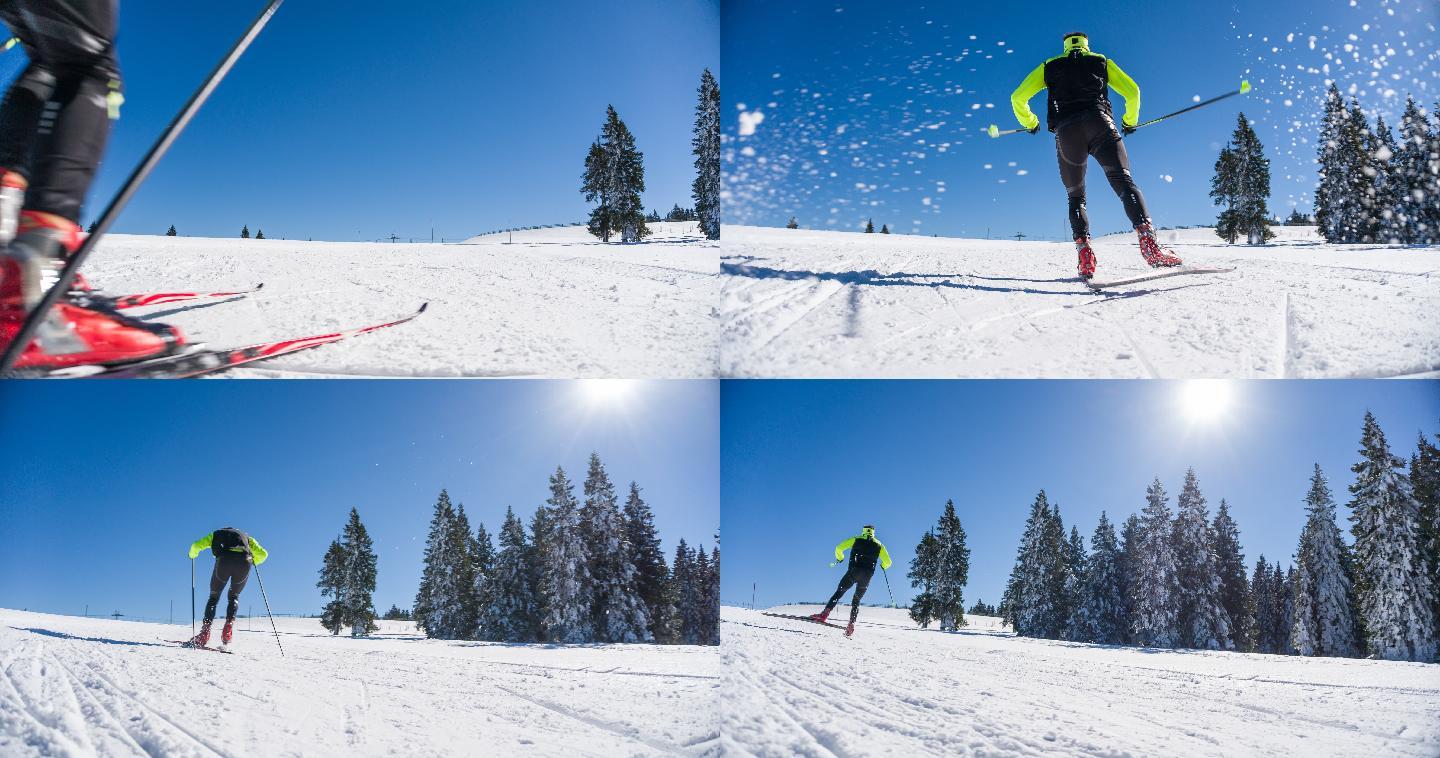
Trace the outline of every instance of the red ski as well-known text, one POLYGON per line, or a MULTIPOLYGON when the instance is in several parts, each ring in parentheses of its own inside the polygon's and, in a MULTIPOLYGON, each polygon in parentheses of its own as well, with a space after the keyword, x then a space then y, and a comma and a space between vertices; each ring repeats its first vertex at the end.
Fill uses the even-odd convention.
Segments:
POLYGON ((762 612, 763 615, 779 618, 794 620, 823 625, 834 628, 844 630, 846 626, 827 621, 819 621, 808 616, 801 616, 766 612, 762 612))
POLYGON ((406 323, 421 315, 428 306, 428 302, 413 313, 394 320, 323 334, 293 339, 260 343, 236 348, 210 349, 197 345, 187 352, 116 366, 101 366, 93 365, 55 370, 41 375, 56 378, 190 378, 217 373, 255 362, 292 354, 334 343, 355 336, 406 323))
POLYGON ((261 282, 250 289, 226 292, 170 292, 140 293, 121 295, 113 298, 113 307, 120 310, 164 304, 247 296, 260 291, 265 286, 261 282))

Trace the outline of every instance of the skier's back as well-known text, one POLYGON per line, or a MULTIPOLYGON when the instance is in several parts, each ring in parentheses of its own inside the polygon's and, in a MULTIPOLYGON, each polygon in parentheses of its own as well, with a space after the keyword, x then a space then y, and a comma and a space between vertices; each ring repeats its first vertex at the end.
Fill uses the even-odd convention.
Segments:
POLYGON ((1030 109, 1028 101, 1042 89, 1047 90, 1046 122, 1048 130, 1055 134, 1060 174, 1068 195, 1068 214, 1077 251, 1079 276, 1088 280, 1093 276, 1096 262, 1091 245, 1089 223, 1085 205, 1085 176, 1089 158, 1093 155, 1100 164, 1113 190, 1118 194, 1138 237, 1143 259, 1152 267, 1181 265, 1181 259, 1158 245, 1145 202, 1130 172, 1127 153, 1113 117, 1108 92, 1112 88, 1126 100, 1121 123, 1127 135, 1139 124, 1140 88, 1114 61, 1089 49, 1088 37, 1082 32, 1072 32, 1064 36, 1064 54, 1045 61, 1030 72, 1011 96, 1012 108, 1021 126, 1033 133, 1038 131, 1039 119, 1030 109))
POLYGON ((836 562, 844 560, 844 550, 850 550, 849 565, 836 590, 822 612, 811 616, 813 620, 824 623, 845 592, 854 586, 855 590, 852 600, 850 618, 846 631, 847 637, 853 634, 861 600, 866 591, 878 563, 882 569, 887 569, 893 564, 888 550, 874 535, 874 525, 866 524, 860 534, 846 539, 836 545, 834 552, 836 562))
POLYGON ((208 645, 211 625, 214 619, 221 591, 229 584, 226 621, 221 634, 222 645, 228 645, 232 639, 234 622, 239 606, 238 598, 248 579, 251 564, 258 565, 268 559, 268 553, 253 537, 233 527, 223 527, 203 536, 190 545, 188 554, 192 562, 204 550, 209 549, 214 556, 215 562, 210 583, 210 592, 200 632, 189 643, 201 647, 208 645))

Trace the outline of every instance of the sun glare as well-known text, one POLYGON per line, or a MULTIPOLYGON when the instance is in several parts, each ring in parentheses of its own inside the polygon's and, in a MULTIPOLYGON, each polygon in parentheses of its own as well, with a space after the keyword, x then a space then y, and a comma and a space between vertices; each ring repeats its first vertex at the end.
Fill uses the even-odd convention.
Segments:
POLYGON ((578 393, 585 404, 592 409, 624 409, 637 388, 637 381, 623 379, 601 378, 578 380, 578 393))
POLYGON ((1199 379, 1184 382, 1180 390, 1179 406, 1186 419, 1193 424, 1213 425, 1226 417, 1233 403, 1233 388, 1230 381, 1218 379, 1199 379))

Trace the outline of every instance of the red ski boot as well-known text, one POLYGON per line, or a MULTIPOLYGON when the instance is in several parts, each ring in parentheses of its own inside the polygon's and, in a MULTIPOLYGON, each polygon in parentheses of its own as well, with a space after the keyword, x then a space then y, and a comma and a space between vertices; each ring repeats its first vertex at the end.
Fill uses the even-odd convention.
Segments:
POLYGON ((1093 252, 1089 238, 1082 237, 1075 240, 1078 257, 1077 271, 1080 277, 1087 281, 1093 278, 1096 267, 1096 258, 1093 252))
MULTIPOLYGON (((172 354, 185 342, 183 336, 172 326, 144 322, 118 314, 107 300, 94 293, 73 291, 48 311, 31 344, 26 346, 14 368, 22 370, 52 370, 83 365, 125 363, 172 354)), ((0 345, 7 344, 18 335, 28 313, 38 304, 48 286, 53 284, 66 255, 78 247, 79 229, 72 223, 54 216, 26 211, 20 221, 22 231, 8 248, 0 250, 0 345)))
POLYGON ((1180 266, 1184 262, 1171 251, 1160 246, 1155 236, 1153 226, 1148 222, 1135 227, 1138 238, 1142 256, 1146 263, 1153 268, 1180 266))
POLYGON ((192 638, 186 645, 196 647, 206 647, 209 641, 211 622, 203 622, 199 633, 192 638))
POLYGON ((234 619, 228 618, 227 619, 222 629, 221 638, 222 645, 228 646, 232 640, 233 636, 233 631, 234 619))
POLYGON ((849 622, 845 632, 845 636, 850 638, 853 634, 855 627, 855 622, 853 620, 849 622))
POLYGON ((829 607, 820 613, 814 614, 809 617, 812 621, 819 623, 826 623, 830 612, 829 607))

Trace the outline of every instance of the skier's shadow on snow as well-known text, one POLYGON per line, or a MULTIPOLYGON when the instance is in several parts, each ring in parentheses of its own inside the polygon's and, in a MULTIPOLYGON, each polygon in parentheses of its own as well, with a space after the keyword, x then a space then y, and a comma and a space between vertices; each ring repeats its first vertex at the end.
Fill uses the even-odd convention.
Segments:
POLYGON ((221 300, 183 306, 145 314, 141 318, 148 321, 151 320, 168 318, 181 313, 209 308, 217 306, 232 303, 244 299, 244 295, 221 300))
POLYGON ((128 646, 145 646, 170 648, 175 646, 159 643, 79 636, 52 630, 37 628, 28 628, 10 627, 16 630, 55 638, 78 641, 128 646))
POLYGON ((1052 283, 1079 282, 1076 278, 1045 280, 1014 278, 994 278, 966 274, 959 277, 934 274, 913 274, 902 272, 883 274, 873 269, 848 272, 818 272, 774 269, 768 267, 722 262, 721 267, 723 275, 761 279, 836 281, 841 284, 875 286, 944 287, 984 292, 1060 295, 1093 297, 1095 293, 1081 288, 1060 290, 1025 287, 1007 287, 959 282, 953 278, 961 278, 991 281, 1012 281, 1024 283, 1052 283), (919 279, 939 279, 940 281, 915 281, 919 279))

